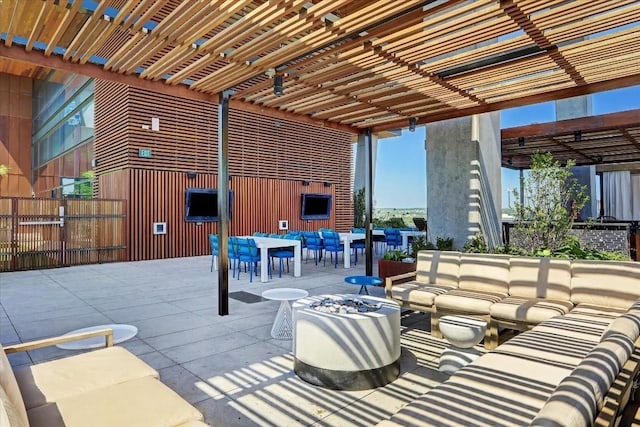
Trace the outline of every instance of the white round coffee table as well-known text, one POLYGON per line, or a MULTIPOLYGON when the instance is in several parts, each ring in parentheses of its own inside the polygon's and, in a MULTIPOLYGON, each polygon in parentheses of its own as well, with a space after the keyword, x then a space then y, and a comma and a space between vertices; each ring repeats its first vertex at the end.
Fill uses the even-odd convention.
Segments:
MULTIPOLYGON (((70 335, 85 332, 90 332, 103 329, 113 329, 113 344, 120 343, 132 338, 137 334, 138 330, 136 326, 124 324, 105 324, 74 330, 63 335, 70 335)), ((104 347, 105 343, 105 339, 103 336, 99 336, 65 343, 57 344, 56 347, 69 350, 78 350, 104 347)))
POLYGON ((275 318, 271 331, 271 336, 276 339, 287 340, 292 340, 292 315, 291 308, 289 301, 303 298, 308 296, 308 292, 305 290, 293 288, 277 288, 262 292, 262 297, 268 299, 282 301, 275 318))

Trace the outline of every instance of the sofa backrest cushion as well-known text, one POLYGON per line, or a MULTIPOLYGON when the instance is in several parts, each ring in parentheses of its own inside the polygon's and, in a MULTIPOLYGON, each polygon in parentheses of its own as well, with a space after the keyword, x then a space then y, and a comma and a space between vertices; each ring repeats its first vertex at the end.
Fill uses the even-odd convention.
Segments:
POLYGON ((509 296, 525 298, 541 298, 570 301, 571 266, 570 260, 530 257, 510 257, 509 284, 509 296))
POLYGON ((509 275, 509 256, 505 255, 494 255, 465 253, 461 255, 460 262, 460 278, 458 287, 461 289, 483 291, 501 293, 508 293, 509 275))
POLYGON ((604 397, 624 364, 630 356, 634 346, 633 341, 623 334, 612 334, 598 344, 558 386, 551 395, 531 424, 533 426, 591 426, 598 410, 602 408, 604 397))
POLYGON ((575 305, 583 303, 622 308, 629 308, 640 296, 640 263, 620 261, 597 261, 581 260, 572 262, 571 269, 571 300, 575 305))
POLYGON ((623 334, 633 341, 635 341, 640 335, 640 313, 635 310, 626 313, 615 319, 602 334, 601 341, 612 335, 619 334, 623 334))
POLYGON ((8 359, 1 344, 0 345, 0 387, 6 395, 6 398, 11 402, 13 410, 14 410, 22 425, 28 426, 28 420, 25 407, 19 387, 8 359))
POLYGON ((458 287, 459 275, 460 253, 452 251, 419 251, 418 254, 416 268, 416 281, 423 283, 449 285, 458 287))

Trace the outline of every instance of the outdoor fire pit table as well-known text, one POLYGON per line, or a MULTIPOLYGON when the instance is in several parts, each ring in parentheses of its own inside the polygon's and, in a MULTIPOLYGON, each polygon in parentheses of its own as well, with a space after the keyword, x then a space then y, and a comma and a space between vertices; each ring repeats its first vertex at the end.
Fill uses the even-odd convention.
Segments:
POLYGON ((384 386, 397 378, 400 371, 400 307, 396 302, 378 297, 347 294, 314 296, 300 299, 293 303, 293 312, 294 334, 293 340, 294 370, 300 378, 312 384, 339 390, 362 390, 384 386))

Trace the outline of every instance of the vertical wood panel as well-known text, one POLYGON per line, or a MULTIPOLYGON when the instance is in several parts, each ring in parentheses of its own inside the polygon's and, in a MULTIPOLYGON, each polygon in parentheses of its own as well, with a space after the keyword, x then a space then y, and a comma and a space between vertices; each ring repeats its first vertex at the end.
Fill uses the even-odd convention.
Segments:
POLYGON ((32 79, 0 73, 0 96, 2 107, 0 111, 0 163, 9 166, 9 175, 0 178, 0 196, 30 197, 32 191, 30 179, 31 175, 31 129, 32 107, 32 79))
MULTIPOLYGON (((197 224, 184 221, 186 188, 217 188, 217 104, 178 98, 96 80, 96 132, 95 155, 99 162, 98 175, 109 173, 110 179, 100 179, 100 197, 128 199, 130 259, 137 260, 210 254, 207 234, 216 232, 216 223, 197 224), (152 235, 152 222, 167 222, 167 235, 152 235), (160 120, 160 130, 143 129, 154 117, 160 120), (137 152, 142 148, 152 150, 152 158, 140 158, 137 152), (185 172, 197 172, 196 179, 188 179, 185 172), (108 105, 107 110, 98 113, 102 105, 108 105), (122 174, 121 169, 129 169, 130 175, 122 174)), ((277 220, 288 219, 290 229, 313 230, 324 227, 345 231, 352 227, 352 136, 348 133, 237 110, 230 110, 230 151, 229 162, 230 188, 234 193, 230 234, 249 234, 255 231, 277 232, 277 220), (332 219, 307 222, 300 219, 300 197, 301 193, 324 193, 333 195, 332 219), (311 182, 309 186, 302 186, 302 180, 311 182), (325 188, 324 181, 332 184, 325 188)))

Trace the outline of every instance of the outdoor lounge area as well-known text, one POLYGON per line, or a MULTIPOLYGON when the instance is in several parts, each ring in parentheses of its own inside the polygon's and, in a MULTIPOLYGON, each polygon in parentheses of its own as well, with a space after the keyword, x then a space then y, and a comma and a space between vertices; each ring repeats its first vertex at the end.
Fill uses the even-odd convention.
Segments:
MULTIPOLYGON (((400 342, 399 373, 371 388, 360 384, 353 388, 339 377, 328 377, 336 386, 306 377, 309 357, 322 365, 320 354, 307 349, 326 334, 308 307, 300 326, 294 326, 293 340, 272 337, 272 327, 279 302, 260 296, 284 287, 311 295, 309 301, 322 301, 312 296, 356 293, 358 287, 345 283, 346 275, 363 272, 363 265, 347 269, 304 263, 302 277, 288 275, 272 283, 249 282, 248 275, 230 282, 229 316, 217 315, 217 276, 210 272, 210 256, 164 260, 79 266, 69 268, 3 273, 0 284, 0 341, 4 346, 62 335, 70 331, 96 325, 127 324, 137 332, 120 343, 116 332, 113 336, 115 346, 129 350, 130 356, 120 355, 96 373, 105 378, 93 380, 94 396, 103 393, 100 382, 116 381, 115 388, 153 390, 154 400, 170 401, 174 420, 178 412, 193 419, 187 422, 157 421, 163 412, 143 418, 143 425, 217 425, 230 426, 287 425, 366 426, 378 424, 389 425, 542 425, 551 420, 563 425, 588 425, 600 410, 622 413, 615 405, 618 394, 625 404, 634 391, 631 387, 638 365, 632 342, 640 331, 637 304, 627 307, 639 289, 598 297, 588 277, 601 277, 598 269, 572 273, 571 291, 575 306, 567 315, 546 315, 547 320, 519 334, 511 324, 500 330, 499 347, 488 353, 482 344, 468 349, 483 338, 484 326, 472 339, 455 337, 457 325, 476 327, 466 317, 446 316, 440 319, 445 339, 431 336, 428 310, 417 307, 401 312, 399 331, 400 342), (579 401, 589 395, 590 387, 601 387, 593 399, 604 399, 604 404, 563 406, 567 398, 579 401), (297 349, 295 333, 303 327, 306 332, 297 349), (618 375, 610 363, 619 362, 618 375), (141 375, 124 381, 122 375, 141 375), (125 365, 129 373, 117 372, 125 365), (459 414, 449 419, 449 410, 459 414), (512 396, 503 402, 504 392, 512 396)), ((27 406, 31 425, 76 425, 77 410, 69 410, 75 390, 65 375, 66 388, 51 390, 45 383, 58 380, 43 369, 35 371, 31 380, 23 368, 58 359, 73 371, 91 369, 76 360, 83 351, 62 349, 60 345, 7 355, 22 388, 26 380, 39 391, 21 391, 27 406), (57 411, 71 418, 51 424, 57 411), (44 404, 52 392, 54 404, 44 404)), ((440 260, 446 267, 435 265, 441 254, 422 252, 418 264, 421 292, 451 289, 441 278, 454 276, 455 252, 440 260)), ((331 325, 335 343, 354 348, 352 357, 364 360, 394 334, 371 334, 375 348, 361 347, 350 325, 339 326, 331 325)), ((620 263, 619 275, 628 286, 639 280, 636 263, 620 263)), ((110 408, 119 406, 116 394, 98 412, 108 416, 100 425, 108 426, 121 419, 110 408)), ((416 288, 400 285, 403 292, 392 297, 421 300, 416 288)), ((513 270, 508 292, 524 285, 523 271, 513 270)), ((624 426, 636 421, 637 402, 630 401, 624 426)), ((138 411, 149 411, 147 399, 135 396, 138 411)), ((368 287, 371 295, 385 297, 385 287, 368 287)), ((553 273, 553 289, 558 293, 560 275, 553 273)), ((363 296, 374 310, 377 299, 363 296)), ((539 297, 534 308, 545 309, 539 297)), ((366 328, 377 328, 369 319, 366 328)), ((343 361, 339 367, 351 366, 343 361)))
POLYGON ((640 264, 637 257, 640 241, 640 0, 597 2, 586 0, 325 0, 277 0, 0 0, 0 427, 403 426, 640 426, 640 264), (387 206, 429 220, 413 231, 402 218, 376 218, 374 208, 387 206), (567 235, 575 220, 601 220, 598 230, 567 235), (506 208, 517 214, 512 232, 501 221, 506 208), (404 136, 419 145, 413 154, 398 143, 404 136), (527 189, 540 188, 555 201, 548 203, 527 189), (406 273, 383 274, 385 261, 406 273), (383 201, 380 184, 399 198, 383 201), (553 179, 531 185, 540 170, 553 179), (394 140, 393 149, 385 152, 382 139, 394 140), (505 185, 506 171, 520 183, 505 185))
MULTIPOLYGON (((311 261, 302 264, 303 276, 283 275, 282 279, 268 283, 250 282, 248 273, 230 281, 229 316, 218 316, 216 273, 210 273, 210 256, 163 260, 81 266, 67 268, 5 273, 0 277, 0 341, 4 345, 61 335, 72 330, 94 325, 121 323, 137 326, 138 332, 134 338, 116 345, 126 348, 158 372, 161 381, 202 413, 206 424, 219 426, 286 425, 338 425, 369 426, 389 417, 402 406, 447 378, 438 368, 438 355, 448 344, 444 340, 431 338, 428 331, 428 318, 422 313, 403 313, 401 320, 401 371, 398 379, 381 388, 357 391, 336 391, 308 384, 297 377, 293 370, 292 341, 275 339, 269 334, 280 302, 260 298, 264 290, 283 287, 304 289, 311 295, 357 293, 359 287, 343 283, 345 276, 364 273, 363 263, 349 269, 317 266, 311 261)), ((77 355, 83 351, 64 350, 54 347, 8 355, 14 370, 31 364, 77 355)), ((384 296, 384 287, 368 288, 372 294, 384 296)))

